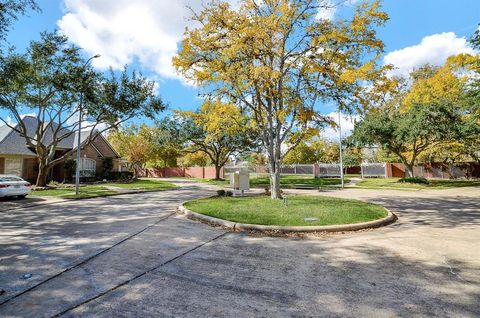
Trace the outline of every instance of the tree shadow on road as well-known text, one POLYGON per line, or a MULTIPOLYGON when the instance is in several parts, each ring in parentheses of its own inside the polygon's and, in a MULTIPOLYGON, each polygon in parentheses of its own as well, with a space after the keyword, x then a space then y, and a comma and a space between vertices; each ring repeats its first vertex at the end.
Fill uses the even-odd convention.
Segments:
POLYGON ((431 227, 442 228, 450 228, 462 226, 480 226, 480 198, 463 197, 447 198, 411 197, 413 198, 401 197, 394 198, 390 197, 385 197, 372 200, 370 201, 382 205, 397 213, 401 220, 396 226, 410 226, 427 225, 431 227))
POLYGON ((101 312, 106 316, 126 315, 139 316, 222 316, 319 317, 463 316, 474 317, 480 315, 480 287, 478 283, 480 269, 462 261, 444 258, 437 262, 426 262, 396 253, 384 248, 353 242, 344 245, 341 240, 312 240, 247 237, 229 233, 224 239, 215 241, 180 258, 141 278, 71 312, 72 316, 86 316, 101 312))

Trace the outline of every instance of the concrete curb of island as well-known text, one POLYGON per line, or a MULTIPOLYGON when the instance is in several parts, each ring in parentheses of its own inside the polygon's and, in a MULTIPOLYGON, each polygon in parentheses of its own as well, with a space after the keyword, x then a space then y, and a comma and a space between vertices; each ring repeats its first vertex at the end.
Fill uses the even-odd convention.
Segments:
POLYGON ((285 233, 294 232, 336 232, 353 231, 376 228, 388 225, 395 222, 397 219, 396 215, 384 207, 388 215, 381 219, 360 223, 336 225, 314 226, 286 226, 264 225, 250 224, 238 223, 217 218, 194 212, 188 209, 182 204, 177 209, 177 213, 185 216, 190 219, 200 221, 227 228, 237 232, 248 231, 273 232, 272 231, 285 233))

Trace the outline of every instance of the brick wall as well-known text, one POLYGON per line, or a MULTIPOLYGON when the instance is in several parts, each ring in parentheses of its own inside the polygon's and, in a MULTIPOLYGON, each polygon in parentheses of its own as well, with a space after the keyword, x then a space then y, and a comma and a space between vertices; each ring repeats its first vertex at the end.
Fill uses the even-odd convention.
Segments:
POLYGON ((117 155, 102 137, 97 137, 92 143, 95 147, 104 157, 108 157, 117 158, 117 155))
POLYGON ((36 182, 37 177, 38 173, 38 163, 36 158, 24 158, 23 161, 22 173, 22 177, 26 180, 32 183, 32 182, 36 182))
MULTIPOLYGON (((135 174, 140 177, 160 177, 164 178, 175 177, 187 177, 205 179, 215 179, 215 167, 187 167, 183 168, 179 167, 169 167, 167 168, 159 168, 137 169, 135 174)), ((223 167, 220 174, 220 179, 225 177, 224 170, 223 167)))
POLYGON ((406 174, 406 170, 404 165, 400 163, 386 163, 386 167, 387 177, 391 177, 400 178, 404 177, 406 174))
POLYGON ((204 167, 186 167, 185 170, 185 177, 200 178, 202 179, 205 178, 205 174, 204 171, 205 171, 204 167))
MULTIPOLYGON (((102 162, 104 157, 118 158, 117 154, 111 148, 102 137, 97 137, 96 139, 86 146, 81 149, 80 154, 81 158, 87 158, 95 160, 96 164, 96 173, 101 173, 103 170, 103 164, 102 162)), ((114 159, 114 166, 113 170, 118 172, 118 163, 115 163, 114 159)), ((69 157, 72 159, 76 159, 76 151, 69 157)), ((63 167, 63 164, 60 165, 63 167)))
POLYGON ((87 158, 95 160, 96 164, 96 172, 98 173, 103 171, 103 166, 102 161, 103 157, 95 150, 91 144, 90 144, 83 148, 82 149, 80 153, 82 159, 83 158, 87 158))

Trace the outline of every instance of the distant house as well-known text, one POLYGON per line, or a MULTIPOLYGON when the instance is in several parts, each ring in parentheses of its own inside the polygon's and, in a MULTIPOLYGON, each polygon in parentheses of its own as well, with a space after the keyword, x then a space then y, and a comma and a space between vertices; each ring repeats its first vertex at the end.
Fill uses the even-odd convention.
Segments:
MULTIPOLYGON (((35 150, 27 146, 25 139, 15 130, 7 126, 0 126, 0 174, 7 174, 18 175, 31 182, 36 180, 38 172, 38 164, 35 150)), ((103 158, 108 157, 113 158, 113 171, 120 171, 124 170, 124 162, 105 137, 100 134, 90 143, 86 146, 86 140, 91 132, 83 132, 80 137, 82 142, 80 168, 82 176, 92 176, 103 171, 103 158)), ((63 128, 60 136, 69 136, 59 142, 56 152, 55 157, 58 158, 64 155, 65 153, 77 148, 78 133, 73 133, 63 128)), ((65 176, 64 163, 59 163, 52 168, 48 180, 62 181, 69 178, 65 176)), ((34 136, 37 127, 39 122, 36 117, 27 116, 23 120, 29 136, 34 136)), ((45 137, 45 143, 50 143, 53 133, 47 133, 45 137)), ((75 152, 68 158, 75 159, 75 152)))

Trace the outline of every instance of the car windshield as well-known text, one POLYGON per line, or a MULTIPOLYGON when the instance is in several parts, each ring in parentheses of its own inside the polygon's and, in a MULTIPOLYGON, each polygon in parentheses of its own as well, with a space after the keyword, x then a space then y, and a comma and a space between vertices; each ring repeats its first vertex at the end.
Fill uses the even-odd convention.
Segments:
POLYGON ((0 177, 0 182, 18 181, 22 181, 22 179, 21 178, 8 176, 9 177, 0 177))

